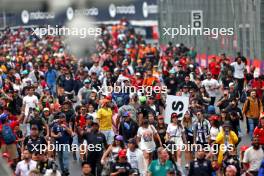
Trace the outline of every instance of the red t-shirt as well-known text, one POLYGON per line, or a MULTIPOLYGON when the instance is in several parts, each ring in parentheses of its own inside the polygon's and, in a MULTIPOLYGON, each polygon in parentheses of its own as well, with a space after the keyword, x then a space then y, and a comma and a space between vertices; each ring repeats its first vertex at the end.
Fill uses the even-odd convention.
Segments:
POLYGON ((209 69, 212 74, 215 75, 219 75, 220 71, 220 66, 215 62, 211 62, 209 65, 209 69))

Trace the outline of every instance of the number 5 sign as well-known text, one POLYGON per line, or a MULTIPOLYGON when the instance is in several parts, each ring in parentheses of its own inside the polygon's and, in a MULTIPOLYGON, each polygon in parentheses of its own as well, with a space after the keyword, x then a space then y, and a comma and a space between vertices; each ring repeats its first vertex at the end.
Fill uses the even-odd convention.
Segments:
POLYGON ((167 95, 166 103, 165 114, 165 123, 167 123, 167 124, 171 122, 171 116, 175 113, 177 114, 179 119, 181 120, 183 117, 185 113, 188 109, 189 105, 189 97, 179 96, 167 95))
POLYGON ((203 28, 203 11, 199 10, 193 10, 195 11, 191 11, 191 27, 194 28, 203 28))

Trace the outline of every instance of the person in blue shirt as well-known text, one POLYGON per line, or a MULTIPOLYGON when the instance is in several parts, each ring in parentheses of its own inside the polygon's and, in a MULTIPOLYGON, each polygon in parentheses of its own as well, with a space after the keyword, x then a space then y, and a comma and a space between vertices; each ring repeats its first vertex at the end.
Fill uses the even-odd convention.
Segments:
POLYGON ((52 95, 55 96, 56 94, 56 87, 57 73, 50 65, 48 69, 48 70, 45 74, 45 79, 51 92, 52 92, 52 95))
POLYGON ((52 129, 51 135, 55 140, 55 149, 58 154, 59 164, 62 172, 65 176, 69 175, 69 159, 71 147, 70 146, 70 141, 72 134, 73 133, 66 120, 66 116, 64 113, 60 113, 62 114, 59 114, 59 121, 56 123, 54 125, 52 129))

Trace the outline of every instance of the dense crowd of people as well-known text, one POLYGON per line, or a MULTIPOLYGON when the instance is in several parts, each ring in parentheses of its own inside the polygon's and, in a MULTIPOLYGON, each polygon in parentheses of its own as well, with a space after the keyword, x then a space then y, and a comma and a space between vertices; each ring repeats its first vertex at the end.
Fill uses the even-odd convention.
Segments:
POLYGON ((223 52, 219 60, 215 57, 211 58, 207 67, 200 66, 196 60, 196 49, 182 44, 175 45, 171 43, 164 47, 148 43, 142 36, 137 34, 134 29, 127 20, 123 19, 118 24, 106 27, 102 25, 102 34, 97 40, 94 53, 86 59, 77 58, 70 52, 65 44, 62 36, 45 36, 41 38, 31 34, 30 29, 7 29, 3 31, 0 40, 0 134, 1 154, 15 176, 46 175, 74 175, 69 168, 72 160, 80 162, 83 176, 176 176, 180 175, 199 176, 210 176, 217 175, 234 176, 247 175, 251 176, 264 175, 264 124, 263 103, 264 77, 251 66, 248 71, 245 57, 239 53, 235 58, 228 58, 223 52), (189 107, 182 117, 175 112, 171 117, 165 117, 166 100, 166 95, 173 95, 189 97, 189 107), (252 140, 251 144, 241 145, 245 136, 249 136, 252 140), (247 128, 243 138, 242 131, 240 126, 241 122, 245 123, 247 128), (188 146, 199 146, 194 149, 188 146), (164 123, 169 118, 170 123, 164 123))

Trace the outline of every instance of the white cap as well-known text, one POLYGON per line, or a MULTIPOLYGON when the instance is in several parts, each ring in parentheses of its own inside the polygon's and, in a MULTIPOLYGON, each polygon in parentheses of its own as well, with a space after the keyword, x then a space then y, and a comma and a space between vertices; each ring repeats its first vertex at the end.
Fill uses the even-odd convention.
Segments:
POLYGON ((43 111, 46 112, 44 111, 49 111, 49 108, 44 108, 43 111))
POLYGON ((229 87, 234 86, 234 83, 232 81, 230 84, 229 82, 229 87))

